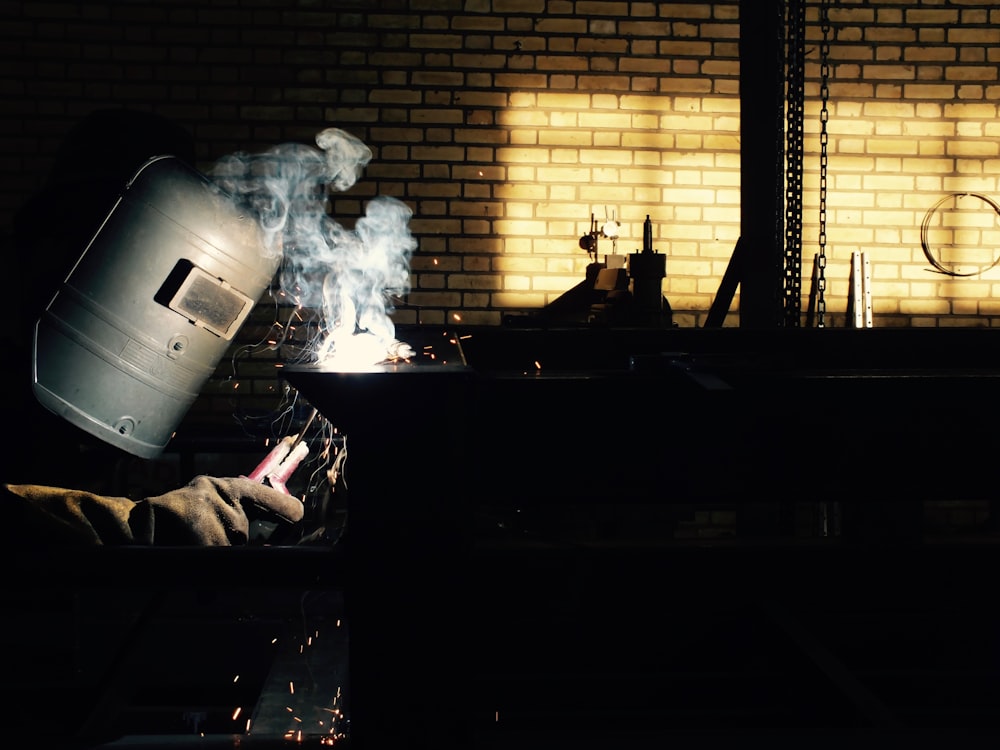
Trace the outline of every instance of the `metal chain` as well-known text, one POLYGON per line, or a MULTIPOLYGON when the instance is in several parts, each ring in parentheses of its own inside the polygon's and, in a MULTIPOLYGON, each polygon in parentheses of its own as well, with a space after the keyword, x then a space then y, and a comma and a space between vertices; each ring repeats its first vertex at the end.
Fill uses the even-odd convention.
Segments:
POLYGON ((784 306, 784 327, 796 327, 800 326, 801 302, 802 212, 803 174, 804 72, 804 54, 805 22, 804 0, 789 0, 787 15, 786 71, 787 85, 786 97, 787 109, 786 118, 785 195, 784 306))
POLYGON ((820 121, 819 211, 819 222, 817 276, 816 327, 825 328, 825 293, 826 285, 825 272, 827 261, 826 251, 827 241, 827 194, 828 172, 828 140, 830 63, 829 62, 831 25, 829 18, 829 8, 831 0, 820 0, 820 23, 822 34, 822 40, 820 46, 820 96, 821 100, 820 121))
POLYGON ((783 298, 783 279, 777 275, 783 267, 783 252, 779 243, 785 232, 785 218, 783 208, 785 204, 784 176, 785 172, 785 142, 786 93, 784 86, 784 76, 785 54, 784 45, 786 37, 785 25, 786 0, 779 0, 773 4, 775 14, 773 31, 777 36, 775 48, 776 55, 773 61, 774 81, 774 107, 775 160, 773 180, 774 193, 774 239, 775 245, 772 250, 771 263, 775 273, 770 290, 771 294, 773 324, 778 327, 782 324, 783 298))

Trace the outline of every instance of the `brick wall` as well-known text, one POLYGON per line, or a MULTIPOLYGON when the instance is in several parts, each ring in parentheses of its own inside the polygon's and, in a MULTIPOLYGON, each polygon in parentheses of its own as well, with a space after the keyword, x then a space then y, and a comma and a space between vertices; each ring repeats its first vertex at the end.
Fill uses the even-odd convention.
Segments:
MULTIPOLYGON (((550 302, 582 279, 589 257, 577 244, 592 219, 616 218, 623 226, 617 246, 601 239, 600 253, 629 253, 641 247, 642 220, 652 217, 655 249, 668 255, 664 290, 680 327, 702 325, 740 232, 739 1, 665 2, 574 0, 277 0, 28 2, 0 1, 1 70, 0 211, 3 227, 54 168, 53 153, 71 127, 97 108, 128 107, 164 115, 191 131, 201 169, 235 150, 256 151, 287 141, 310 142, 318 131, 333 124, 357 135, 375 151, 361 182, 332 202, 333 215, 349 224, 377 194, 396 196, 414 209, 411 227, 420 244, 412 263, 413 290, 397 313, 398 321, 440 324, 459 314, 466 324, 499 324, 504 313, 531 310, 550 302)), ((997 118, 1000 8, 988 0, 839 0, 831 9, 827 279, 826 302, 830 325, 845 324, 852 253, 864 252, 872 265, 875 326, 995 326, 1000 226, 991 201, 999 197, 1000 129, 997 118), (921 224, 934 206, 929 236, 932 259, 922 248, 921 224)), ((819 64, 818 2, 809 2, 806 76, 803 289, 806 293, 818 236, 819 64)))

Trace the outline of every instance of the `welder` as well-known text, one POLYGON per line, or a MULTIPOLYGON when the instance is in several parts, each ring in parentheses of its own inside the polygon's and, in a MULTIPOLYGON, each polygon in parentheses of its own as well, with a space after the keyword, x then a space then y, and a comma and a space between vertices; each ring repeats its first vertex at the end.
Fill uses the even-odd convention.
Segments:
MULTIPOLYGON (((108 478, 134 453, 128 445, 123 451, 116 429, 106 431, 82 429, 64 417, 93 407, 94 396, 79 409, 73 400, 84 400, 73 381, 98 393, 118 368, 114 362, 102 372, 57 372, 60 392, 52 396, 64 410, 41 407, 37 385, 48 362, 71 363, 63 371, 90 364, 86 353, 63 357, 58 333, 47 336, 44 361, 39 356, 37 323, 59 282, 92 236, 110 221, 107 208, 135 170, 153 155, 168 154, 187 164, 194 163, 194 145, 187 132, 160 118, 131 111, 101 111, 84 120, 67 138, 45 187, 28 201, 15 219, 12 251, 18 282, 13 292, 21 291, 13 323, 4 331, 7 362, 3 377, 11 435, 5 446, 0 510, 6 519, 3 534, 7 543, 135 544, 148 545, 234 545, 247 543, 254 520, 293 524, 303 519, 303 505, 275 476, 289 477, 309 449, 292 435, 278 443, 268 457, 277 473, 229 477, 198 476, 185 485, 136 498, 116 495, 108 478)), ((90 346, 93 326, 88 319, 87 335, 74 333, 80 351, 90 346)), ((117 394, 112 386, 102 399, 113 400, 117 394)), ((115 273, 105 260, 99 270, 115 273)), ((136 293, 133 288, 121 288, 122 296, 136 293)), ((86 414, 78 421, 86 427, 91 420, 86 414)), ((219 294, 235 294, 219 284, 219 294)), ((175 421, 183 415, 180 411, 166 420, 175 421)), ((188 334, 176 344, 179 352, 188 334)), ((192 327, 190 336, 204 335, 192 327)), ((170 434, 170 423, 160 428, 170 434)), ((119 429, 124 436, 132 426, 119 429)), ((97 305, 85 299, 80 304, 97 305)))

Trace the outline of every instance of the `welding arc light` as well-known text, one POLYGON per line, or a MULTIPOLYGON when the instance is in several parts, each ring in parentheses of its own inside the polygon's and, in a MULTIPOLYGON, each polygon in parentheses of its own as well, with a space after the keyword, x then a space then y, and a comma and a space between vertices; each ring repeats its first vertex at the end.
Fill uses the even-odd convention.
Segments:
MULTIPOLYGON (((985 195, 974 193, 954 193, 946 196, 938 201, 927 211, 922 222, 920 231, 922 248, 926 257, 936 270, 944 274, 955 277, 967 277, 980 274, 996 266, 1000 261, 1000 255, 994 254, 990 262, 969 272, 960 272, 949 266, 932 250, 929 236, 933 220, 943 205, 953 200, 957 210, 957 202, 963 198, 974 198, 988 205, 996 216, 1000 216, 1000 205, 985 195)), ((939 226, 943 226, 942 222, 939 226)))

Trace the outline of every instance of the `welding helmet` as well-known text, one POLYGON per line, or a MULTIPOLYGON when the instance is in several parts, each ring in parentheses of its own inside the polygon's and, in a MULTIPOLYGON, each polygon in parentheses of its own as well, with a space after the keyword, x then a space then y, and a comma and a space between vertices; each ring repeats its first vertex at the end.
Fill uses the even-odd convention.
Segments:
POLYGON ((280 254, 265 251, 259 222, 249 211, 185 161, 172 155, 150 157, 134 172, 38 318, 34 328, 32 358, 32 388, 40 404, 90 434, 141 458, 154 458, 161 453, 276 272, 280 254))

